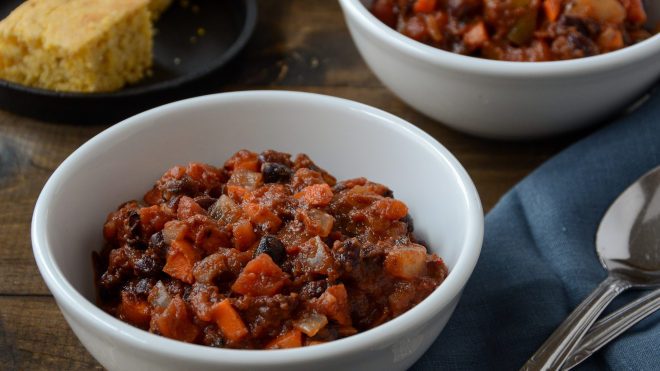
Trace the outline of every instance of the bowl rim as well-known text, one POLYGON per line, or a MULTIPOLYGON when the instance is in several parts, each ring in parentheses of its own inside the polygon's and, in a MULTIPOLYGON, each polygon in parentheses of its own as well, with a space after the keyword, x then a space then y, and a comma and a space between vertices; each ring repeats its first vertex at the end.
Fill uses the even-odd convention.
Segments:
POLYGON ((535 79, 562 76, 571 76, 591 74, 624 66, 652 57, 656 54, 660 54, 660 33, 654 35, 646 40, 619 50, 594 56, 570 60, 539 62, 516 62, 493 60, 457 54, 427 45, 412 39, 387 26, 373 15, 359 0, 339 0, 348 24, 352 19, 372 38, 381 43, 389 46, 404 54, 426 62, 432 65, 466 73, 478 75, 499 76, 513 78, 535 79))
POLYGON ((34 211, 31 228, 33 251, 40 273, 68 320, 72 319, 87 327, 94 333, 102 333, 116 341, 145 352, 173 356, 180 360, 212 364, 266 366, 275 362, 293 364, 321 359, 374 348, 383 338, 391 339, 409 330, 421 327, 460 295, 476 264, 483 243, 484 221, 482 206, 474 184, 463 167, 449 151, 427 133, 400 118, 379 109, 360 103, 340 98, 310 93, 283 91, 245 91, 209 95, 183 100, 152 109, 127 119, 101 132, 74 151, 51 175, 38 198, 34 211), (418 141, 422 145, 433 151, 434 158, 447 164, 453 173, 453 179, 463 194, 466 207, 466 234, 460 255, 445 281, 428 297, 406 313, 380 326, 359 334, 312 347, 278 350, 243 350, 221 349, 181 342, 150 333, 127 324, 110 315, 88 300, 70 284, 54 261, 46 231, 49 217, 48 209, 50 201, 57 196, 58 189, 75 170, 79 160, 94 152, 96 145, 122 137, 135 130, 145 130, 156 122, 155 118, 165 116, 180 109, 184 109, 251 100, 289 103, 300 102, 328 106, 335 110, 358 111, 362 114, 378 117, 382 125, 418 141))

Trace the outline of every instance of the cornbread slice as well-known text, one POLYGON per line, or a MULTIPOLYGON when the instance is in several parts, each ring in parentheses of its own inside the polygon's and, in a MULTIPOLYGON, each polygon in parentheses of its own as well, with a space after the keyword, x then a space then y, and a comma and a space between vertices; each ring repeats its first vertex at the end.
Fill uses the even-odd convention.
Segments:
POLYGON ((27 0, 0 23, 0 78, 26 85, 60 91, 85 92, 99 92, 116 90, 128 83, 136 82, 142 78, 152 64, 152 27, 149 8, 149 0, 27 0))
POLYGON ((149 6, 149 11, 150 9, 152 15, 152 19, 154 20, 158 19, 163 12, 172 4, 173 0, 151 0, 149 6))

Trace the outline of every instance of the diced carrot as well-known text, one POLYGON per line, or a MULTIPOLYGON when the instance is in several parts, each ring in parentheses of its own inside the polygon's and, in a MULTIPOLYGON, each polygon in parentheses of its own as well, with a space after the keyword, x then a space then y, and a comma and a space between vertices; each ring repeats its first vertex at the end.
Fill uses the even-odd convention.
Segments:
POLYGON ((302 335, 301 330, 293 329, 288 331, 274 339, 266 345, 265 349, 283 349, 301 347, 302 345, 302 335))
POLYGON ((191 244, 185 240, 176 240, 172 242, 168 251, 166 263, 163 269, 164 272, 171 276, 189 284, 194 283, 193 268, 195 263, 201 259, 201 253, 191 244))
POLYGON ((248 335, 248 330, 246 326, 237 311, 233 307, 228 299, 225 299, 219 303, 215 304, 212 310, 212 317, 215 321, 218 327, 222 332, 223 336, 232 341, 236 341, 241 339, 248 335))
POLYGON ((427 13, 432 12, 435 8, 436 4, 436 0, 417 0, 414 5, 413 9, 415 12, 422 13, 427 13))
POLYGON ((260 169, 258 167, 259 160, 258 159, 258 154, 247 150, 241 150, 233 155, 230 159, 225 162, 225 167, 230 170, 238 170, 242 169, 249 170, 257 173, 260 169))
POLYGON ((546 16, 550 22, 555 22, 558 18, 561 11, 562 0, 545 0, 543 4, 544 9, 546 16))
POLYGON ((308 186, 304 188, 293 196, 297 199, 301 199, 307 204, 311 206, 325 206, 329 204, 332 200, 333 194, 332 190, 328 184, 322 183, 324 184, 315 184, 308 186))
POLYGON ((489 38, 487 30, 484 21, 478 21, 478 22, 470 26, 463 36, 463 41, 466 46, 471 49, 477 49, 483 46, 487 42, 489 38))
POLYGON ((318 310, 341 325, 351 325, 350 309, 348 302, 348 296, 345 288, 343 284, 328 287, 324 293, 317 299, 316 303, 318 310))
POLYGON ((264 230, 268 230, 270 233, 274 233, 278 230, 282 223, 281 219, 276 215, 268 208, 260 204, 256 203, 247 203, 243 208, 243 210, 248 217, 249 217, 250 221, 256 225, 260 225, 264 230))
POLYGON ((191 198, 187 196, 182 196, 179 201, 177 211, 177 215, 178 219, 183 220, 198 214, 206 215, 206 211, 196 202, 191 198))
POLYGON ((151 316, 149 305, 146 301, 137 299, 133 296, 126 292, 122 291, 120 304, 117 309, 119 318, 136 326, 145 329, 149 327, 151 316))
POLYGON ((193 342, 199 333, 199 329, 192 321, 182 297, 177 296, 172 299, 167 307, 162 313, 154 315, 154 321, 159 332, 163 335, 170 338, 186 342, 193 342))
POLYGON ((234 245, 236 249, 243 251, 249 248, 253 244, 257 237, 254 232, 252 224, 247 220, 241 220, 236 223, 232 226, 232 230, 234 245))
POLYGON ((239 275, 234 283, 231 287, 232 291, 243 295, 262 296, 271 296, 280 292, 283 287, 287 284, 288 278, 278 265, 274 263, 271 257, 267 254, 263 253, 250 261, 239 275))
POLYGON ((391 220, 397 220, 402 218, 406 216, 408 212, 407 206, 402 202, 398 200, 389 198, 387 198, 374 202, 373 206, 378 213, 384 218, 391 220))
POLYGON ((153 205, 155 206, 145 207, 140 209, 139 212, 140 220, 142 231, 145 236, 151 236, 152 234, 162 230, 166 222, 172 218, 168 214, 163 211, 159 205, 153 205))

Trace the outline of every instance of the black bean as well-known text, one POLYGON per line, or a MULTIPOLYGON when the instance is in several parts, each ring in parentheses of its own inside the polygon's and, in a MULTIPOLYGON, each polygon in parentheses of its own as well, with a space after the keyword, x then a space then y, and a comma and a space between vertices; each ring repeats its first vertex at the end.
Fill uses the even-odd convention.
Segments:
POLYGON ((149 248, 150 248, 159 253, 163 253, 164 254, 167 250, 167 245, 165 241, 164 242, 164 237, 162 231, 161 231, 154 233, 150 238, 149 244, 149 248))
POLYGON ((177 195, 173 195, 167 202, 167 207, 172 210, 176 211, 178 207, 178 202, 180 201, 181 197, 182 196, 177 195))
POLYGON ((288 182, 292 174, 292 170, 287 166, 282 164, 271 162, 267 162, 262 164, 261 171, 262 171, 263 179, 265 183, 281 183, 288 182))
POLYGON ((271 162, 277 163, 285 165, 289 167, 294 166, 290 159, 291 155, 287 153, 270 150, 266 150, 259 155, 259 159, 260 163, 264 163, 271 162))
POLYGON ((280 240, 275 237, 270 235, 267 235, 262 237, 256 250, 254 254, 254 258, 263 253, 268 254, 276 264, 281 265, 286 259, 286 251, 284 246, 280 240))
POLYGON ((583 53, 582 56, 590 56, 598 54, 598 49, 595 43, 589 38, 580 33, 570 33, 567 38, 569 45, 574 49, 579 50, 583 53))
POLYGON ((360 245, 356 238, 352 238, 342 241, 336 241, 334 244, 331 252, 335 261, 339 264, 342 270, 346 272, 350 272, 359 264, 360 258, 360 245))
POLYGON ((574 28, 578 32, 586 36, 591 36, 596 35, 600 33, 600 25, 596 22, 590 19, 578 17, 568 16, 565 15, 560 18, 558 25, 560 33, 570 33, 570 30, 565 28, 574 28))
POLYGON ((206 196, 200 196, 193 199, 200 205, 200 206, 206 210, 208 210, 210 206, 214 204, 217 200, 217 199, 212 197, 206 196))
POLYGON ((126 236, 126 241, 131 245, 136 246, 140 238, 141 227, 140 222, 140 217, 137 211, 134 210, 129 213, 127 222, 128 232, 129 236, 126 236))
POLYGON ((148 250, 148 252, 146 253, 135 262, 134 267, 135 275, 143 277, 148 276, 154 276, 158 275, 164 266, 163 262, 161 260, 152 250, 148 250))
POLYGON ((135 285, 133 290, 135 294, 144 298, 148 296, 150 291, 155 284, 155 280, 150 278, 143 278, 138 281, 135 285))
POLYGON ((167 181, 164 185, 165 190, 173 194, 180 195, 193 195, 198 193, 198 184, 189 177, 185 176, 180 179, 171 180, 167 181))

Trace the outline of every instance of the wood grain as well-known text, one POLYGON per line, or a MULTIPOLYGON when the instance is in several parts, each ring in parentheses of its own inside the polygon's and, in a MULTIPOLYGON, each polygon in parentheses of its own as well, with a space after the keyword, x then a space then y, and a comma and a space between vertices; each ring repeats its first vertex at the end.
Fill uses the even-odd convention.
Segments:
MULTIPOLYGON (((326 94, 354 100, 380 108, 410 121, 443 143, 463 164, 477 185, 485 210, 489 210, 506 191, 541 163, 585 133, 535 142, 499 142, 483 140, 456 132, 414 111, 386 89, 365 65, 350 38, 337 2, 324 0, 259 0, 260 18, 255 35, 225 83, 215 85, 217 92, 262 89, 286 89, 326 94)), ((76 126, 41 122, 0 111, 0 369, 17 370, 58 369, 91 369, 100 367, 82 347, 64 321, 39 274, 31 252, 30 233, 31 216, 38 194, 52 172, 67 156, 88 139, 103 130, 106 126, 76 126)))

